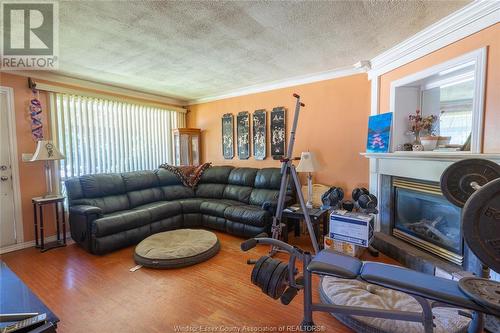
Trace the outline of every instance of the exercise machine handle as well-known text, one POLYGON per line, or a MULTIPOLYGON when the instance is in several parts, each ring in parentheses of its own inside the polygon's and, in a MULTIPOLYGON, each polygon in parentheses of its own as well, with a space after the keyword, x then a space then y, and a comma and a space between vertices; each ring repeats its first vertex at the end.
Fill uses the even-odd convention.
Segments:
MULTIPOLYGON (((300 99, 300 95, 299 95, 295 93, 294 92, 293 97, 294 97, 298 99, 300 99)), ((300 105, 303 107, 305 107, 305 104, 301 102, 300 105)))
POLYGON ((258 235, 254 238, 249 239, 241 243, 240 247, 242 251, 247 251, 253 248, 258 244, 270 245, 275 247, 283 251, 296 256, 301 259, 304 253, 304 251, 297 247, 295 247, 282 241, 272 238, 267 237, 267 235, 268 234, 264 234, 266 237, 258 237, 261 235, 258 235))
POLYGON ((247 251, 254 248, 258 243, 257 237, 258 238, 263 238, 268 237, 267 233, 262 233, 260 234, 259 234, 253 238, 251 238, 241 243, 240 247, 242 251, 247 251))

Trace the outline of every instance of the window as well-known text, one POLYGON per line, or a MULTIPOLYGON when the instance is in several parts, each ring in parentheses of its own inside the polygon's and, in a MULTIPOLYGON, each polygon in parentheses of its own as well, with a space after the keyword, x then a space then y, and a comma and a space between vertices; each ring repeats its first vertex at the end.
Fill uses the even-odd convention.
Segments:
POLYGON ((52 129, 54 141, 66 158, 60 162, 60 180, 63 181, 68 178, 85 174, 120 172, 156 169, 161 163, 173 163, 173 151, 172 128, 185 127, 185 113, 147 105, 136 104, 115 100, 60 93, 50 93, 52 129))

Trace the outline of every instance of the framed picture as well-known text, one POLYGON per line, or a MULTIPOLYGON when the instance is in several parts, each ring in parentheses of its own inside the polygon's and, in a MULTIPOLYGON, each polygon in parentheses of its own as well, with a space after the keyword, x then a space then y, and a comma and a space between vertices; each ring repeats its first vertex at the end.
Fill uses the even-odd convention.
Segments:
POLYGON ((249 125, 250 119, 249 112, 245 111, 243 112, 239 112, 237 116, 237 150, 239 159, 248 159, 250 156, 250 123, 249 125))
POLYGON ((368 132, 367 144, 366 151, 370 153, 385 153, 389 152, 390 146, 390 139, 392 123, 392 113, 385 113, 383 114, 375 115, 369 117, 368 132))
POLYGON ((266 158, 267 150, 267 111, 263 110, 256 110, 253 114, 252 118, 253 134, 253 152, 255 160, 263 160, 266 158))
POLYGON ((234 156, 234 134, 233 115, 229 113, 222 116, 222 151, 224 159, 232 159, 234 156))
POLYGON ((276 160, 280 159, 285 155, 286 143, 286 109, 283 107, 274 107, 271 113, 271 123, 270 127, 271 133, 271 152, 272 158, 276 160))

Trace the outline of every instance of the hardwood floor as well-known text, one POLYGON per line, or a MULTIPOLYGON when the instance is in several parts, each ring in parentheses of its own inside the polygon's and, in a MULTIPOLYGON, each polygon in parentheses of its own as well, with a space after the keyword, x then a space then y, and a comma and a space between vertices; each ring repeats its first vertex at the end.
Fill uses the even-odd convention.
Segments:
MULTIPOLYGON (((221 243, 221 252, 209 261, 190 267, 171 270, 159 270, 142 268, 135 272, 128 271, 135 265, 133 258, 133 246, 104 256, 94 256, 79 248, 76 244, 42 253, 32 248, 6 254, 0 257, 61 319, 58 332, 174 332, 176 325, 184 326, 188 325, 208 327, 276 327, 300 324, 302 316, 302 292, 287 306, 266 296, 249 281, 252 266, 245 264, 248 258, 257 258, 269 250, 264 245, 244 254, 238 247, 242 239, 222 233, 217 233, 221 243)), ((316 325, 323 325, 326 332, 353 332, 327 313, 314 313, 316 325)), ((302 246, 307 243, 307 239, 290 237, 290 242, 302 246)), ((315 283, 314 298, 319 299, 315 283)), ((391 261, 382 256, 382 261, 391 261)))

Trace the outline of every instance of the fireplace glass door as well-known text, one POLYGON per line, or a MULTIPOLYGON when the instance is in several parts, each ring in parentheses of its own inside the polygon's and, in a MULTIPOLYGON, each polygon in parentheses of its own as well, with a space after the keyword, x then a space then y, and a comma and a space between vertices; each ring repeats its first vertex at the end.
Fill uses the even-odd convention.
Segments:
POLYGON ((402 232, 409 235, 418 243, 419 240, 423 240, 421 247, 426 248, 426 243, 430 243, 437 246, 427 246, 428 250, 435 252, 442 248, 457 254, 462 255, 461 215, 461 210, 447 201, 441 194, 436 194, 415 189, 395 187, 395 217, 394 221, 395 235, 402 232))

